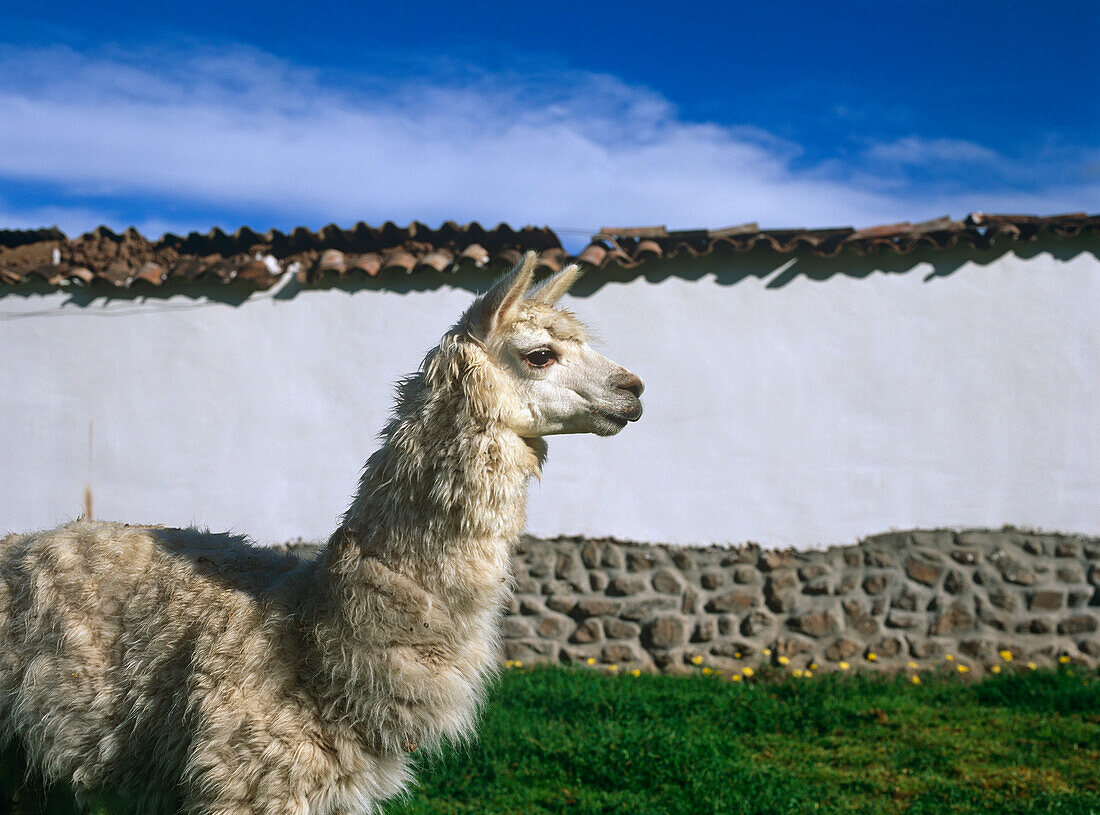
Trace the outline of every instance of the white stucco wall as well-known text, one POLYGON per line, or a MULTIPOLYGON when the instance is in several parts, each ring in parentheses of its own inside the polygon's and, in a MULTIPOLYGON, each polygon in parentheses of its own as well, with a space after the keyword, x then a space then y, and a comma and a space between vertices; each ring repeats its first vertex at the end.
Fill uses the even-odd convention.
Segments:
MULTIPOLYGON (((800 547, 839 542, 897 527, 1013 524, 1100 535, 1100 262, 1088 251, 1063 260, 1043 251, 1027 259, 1008 253, 982 265, 956 258, 942 277, 925 261, 898 273, 787 279, 792 259, 775 255, 776 270, 730 283, 740 259, 687 262, 693 280, 609 282, 593 294, 567 303, 603 337, 602 349, 646 380, 645 417, 615 438, 553 438, 542 483, 532 486, 528 528, 535 534, 583 533, 678 543, 741 542, 800 547)), ((90 482, 95 517, 233 529, 267 542, 326 536, 345 507, 390 406, 393 380, 412 369, 472 298, 468 292, 447 286, 427 292, 302 291, 287 300, 260 296, 237 306, 190 298, 67 305, 68 293, 0 297, 0 531, 48 527, 78 515, 90 482)), ((951 261, 950 252, 937 252, 933 262, 951 261)))

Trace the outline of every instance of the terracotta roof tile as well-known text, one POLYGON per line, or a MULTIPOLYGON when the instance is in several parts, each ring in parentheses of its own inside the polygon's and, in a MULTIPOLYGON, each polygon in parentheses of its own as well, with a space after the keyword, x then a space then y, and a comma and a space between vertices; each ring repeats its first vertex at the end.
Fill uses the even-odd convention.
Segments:
MULTIPOLYGON (((208 281, 241 282, 257 289, 268 289, 289 273, 308 286, 356 274, 377 275, 456 272, 466 268, 514 264, 527 249, 540 251, 541 267, 554 272, 571 260, 551 228, 525 227, 517 230, 504 223, 488 230, 476 222, 463 226, 450 221, 435 229, 416 221, 403 228, 389 221, 378 228, 359 223, 347 230, 331 224, 315 232, 299 226, 287 234, 274 230, 261 234, 245 226, 230 234, 216 228, 205 234, 193 233, 185 237, 169 234, 153 242, 131 228, 119 235, 104 227, 71 239, 56 229, 16 231, 0 229, 0 285, 15 286, 37 278, 52 286, 74 281, 123 288, 208 281)), ((856 229, 851 227, 762 229, 755 222, 710 230, 669 230, 663 226, 603 228, 575 259, 599 268, 613 263, 630 268, 651 260, 685 255, 691 259, 717 252, 741 253, 756 249, 781 253, 807 252, 831 258, 846 250, 864 254, 886 251, 905 255, 921 247, 945 249, 964 244, 983 249, 1002 241, 1029 242, 1045 232, 1061 238, 1100 234, 1100 216, 1077 213, 1047 217, 972 213, 962 222, 945 217, 913 225, 907 222, 856 229)))

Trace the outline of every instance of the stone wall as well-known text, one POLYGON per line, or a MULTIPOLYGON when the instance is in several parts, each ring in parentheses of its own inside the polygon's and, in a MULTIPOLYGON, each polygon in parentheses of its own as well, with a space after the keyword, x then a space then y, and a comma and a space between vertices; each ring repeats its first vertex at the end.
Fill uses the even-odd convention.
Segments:
POLYGON ((732 673, 767 663, 797 669, 894 671, 948 664, 979 672, 1010 659, 1044 666, 1067 660, 1092 666, 1100 662, 1100 539, 1006 529, 999 531, 920 531, 889 533, 823 551, 773 551, 753 545, 731 548, 680 548, 603 539, 523 539, 514 559, 516 591, 503 625, 506 658, 525 663, 577 663, 676 672, 702 665, 732 673))

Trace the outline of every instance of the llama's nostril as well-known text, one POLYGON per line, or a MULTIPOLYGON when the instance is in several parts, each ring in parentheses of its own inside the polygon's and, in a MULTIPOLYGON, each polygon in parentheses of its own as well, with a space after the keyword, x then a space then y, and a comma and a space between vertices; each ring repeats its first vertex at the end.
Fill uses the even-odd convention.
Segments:
POLYGON ((638 376, 624 369, 615 379, 614 384, 616 388, 628 391, 637 398, 641 396, 644 390, 644 384, 638 376))

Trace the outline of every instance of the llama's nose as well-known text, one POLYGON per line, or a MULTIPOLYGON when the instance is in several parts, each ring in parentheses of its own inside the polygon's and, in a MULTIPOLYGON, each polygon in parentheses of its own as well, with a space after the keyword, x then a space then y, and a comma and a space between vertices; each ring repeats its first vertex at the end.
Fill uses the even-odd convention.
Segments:
POLYGON ((637 398, 641 396, 644 390, 644 384, 638 376, 625 369, 620 369, 612 377, 611 383, 614 388, 627 391, 637 398))

